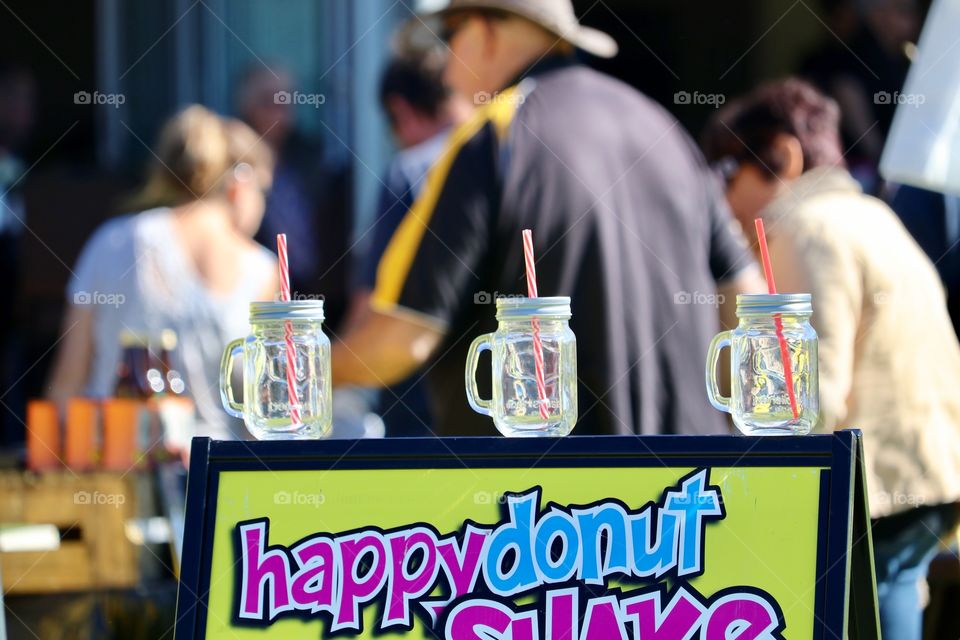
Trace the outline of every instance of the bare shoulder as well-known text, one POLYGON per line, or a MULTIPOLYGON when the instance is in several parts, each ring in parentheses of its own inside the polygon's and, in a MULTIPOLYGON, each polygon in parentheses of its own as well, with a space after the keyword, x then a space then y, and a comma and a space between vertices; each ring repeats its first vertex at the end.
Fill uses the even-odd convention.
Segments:
POLYGON ((278 291, 279 285, 277 258, 274 253, 252 240, 247 240, 244 247, 245 263, 247 267, 247 271, 256 282, 255 288, 260 299, 266 300, 273 299, 278 291))
POLYGON ((268 267, 275 267, 277 263, 276 255, 273 252, 251 239, 245 239, 243 246, 243 254, 247 260, 255 264, 259 264, 268 267))

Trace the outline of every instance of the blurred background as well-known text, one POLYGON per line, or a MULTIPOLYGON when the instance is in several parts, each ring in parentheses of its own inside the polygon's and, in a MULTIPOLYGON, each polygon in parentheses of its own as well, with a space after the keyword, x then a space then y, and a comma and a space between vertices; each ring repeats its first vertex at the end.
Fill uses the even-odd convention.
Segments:
MULTIPOLYGON (((308 205, 314 212, 315 247, 291 246, 294 287, 299 297, 326 296, 328 329, 335 335, 348 313, 356 266, 367 251, 384 173, 398 149, 384 110, 380 86, 397 30, 419 11, 446 4, 436 0, 0 0, 0 297, 0 456, 6 468, 18 466, 23 455, 28 399, 44 396, 62 331, 68 286, 82 248, 105 220, 134 211, 131 202, 148 164, 159 161, 156 142, 162 124, 186 105, 201 104, 214 112, 242 118, 307 180, 313 191, 308 205)), ((695 138, 718 107, 765 81, 794 74, 806 78, 841 104, 845 159, 851 172, 869 194, 885 195, 878 164, 930 1, 916 0, 574 0, 580 22, 613 35, 621 53, 610 61, 584 57, 585 62, 630 84, 666 107, 695 138)), ((129 568, 134 582, 153 587, 97 595, 97 603, 64 594, 59 601, 13 595, 10 638, 169 638, 175 592, 175 550, 149 553, 161 566, 129 568), (47 624, 50 612, 77 625, 47 624)), ((138 494, 138 512, 148 517, 131 536, 150 547, 150 514, 174 512, 183 505, 159 504, 183 487, 162 477, 141 488, 92 489, 88 496, 138 494)), ((937 268, 960 273, 960 259, 955 242, 937 268)), ((259 240, 272 251, 270 203, 259 240)), ((931 616, 951 617, 941 590, 931 616)), ((61 541, 84 533, 73 527, 58 530, 61 541)), ((0 487, 0 495, 17 497, 21 484, 0 487)), ((178 535, 160 532, 156 550, 178 535)), ((956 566, 942 579, 957 581, 956 566)), ((65 502, 51 497, 52 512, 65 502)), ((285 184, 277 172, 273 189, 285 184)), ((304 240, 291 233, 291 245, 304 240)), ((71 591, 62 584, 50 592, 71 591)))
MULTIPOLYGON (((16 266, 16 297, 2 296, 5 317, 13 321, 17 337, 4 357, 27 364, 3 369, 23 379, 4 381, 0 410, 5 442, 21 439, 24 399, 41 393, 59 331, 66 282, 83 243, 100 222, 123 211, 123 202, 140 178, 160 124, 180 107, 197 101, 221 113, 237 114, 236 91, 243 73, 252 69, 286 68, 293 88, 305 95, 322 95, 323 102, 294 104, 296 126, 319 142, 327 162, 347 167, 353 179, 348 198, 351 229, 361 228, 373 212, 380 174, 392 152, 390 136, 376 97, 379 75, 389 54, 391 33, 421 5, 409 0, 158 0, 150 2, 106 0, 8 2, 0 5, 0 61, 24 69, 32 80, 24 116, 31 122, 16 140, 16 152, 27 170, 17 185, 27 211, 16 266)), ((622 46, 619 57, 594 64, 632 84, 667 107, 695 136, 715 105, 684 101, 680 92, 736 96, 765 80, 808 69, 817 72, 846 64, 857 49, 863 22, 854 3, 837 0, 735 0, 717 4, 690 0, 580 0, 574 4, 583 22, 611 33, 622 46)), ((924 1, 892 0, 888 29, 916 37, 927 5, 924 1)), ((895 65, 874 65, 861 70, 877 86, 888 78, 872 77, 895 65)))

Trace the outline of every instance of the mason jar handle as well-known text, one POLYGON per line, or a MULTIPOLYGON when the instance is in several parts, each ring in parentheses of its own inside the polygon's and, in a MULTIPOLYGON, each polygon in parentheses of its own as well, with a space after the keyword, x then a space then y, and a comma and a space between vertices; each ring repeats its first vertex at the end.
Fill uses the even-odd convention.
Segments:
POLYGON ((232 416, 238 418, 243 418, 243 405, 236 402, 231 384, 232 378, 234 357, 243 349, 244 338, 239 338, 230 342, 226 347, 221 361, 220 370, 220 395, 222 404, 225 411, 232 416))
POLYGON ((491 350, 490 338, 494 335, 489 333, 478 336, 469 347, 465 373, 465 385, 468 403, 473 410, 483 415, 491 416, 491 400, 484 400, 479 397, 479 390, 476 380, 476 376, 480 353, 491 350))
POLYGON ((707 353, 705 375, 708 399, 715 409, 729 413, 731 412, 730 403, 732 399, 720 395, 719 384, 717 374, 717 366, 722 349, 731 345, 731 331, 725 331, 716 335, 711 342, 707 353))

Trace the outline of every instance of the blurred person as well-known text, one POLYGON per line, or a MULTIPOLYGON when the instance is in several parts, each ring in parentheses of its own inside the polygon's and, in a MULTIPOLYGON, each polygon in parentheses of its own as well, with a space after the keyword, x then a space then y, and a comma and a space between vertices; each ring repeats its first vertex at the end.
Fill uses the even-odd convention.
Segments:
POLYGON ((69 309, 63 324, 63 334, 49 383, 48 396, 61 402, 76 395, 103 397, 113 394, 121 351, 119 339, 123 331, 156 336, 162 329, 173 329, 178 335, 177 351, 173 355, 174 366, 183 374, 187 393, 197 403, 197 434, 224 439, 247 437, 241 423, 225 415, 219 399, 219 366, 225 343, 248 332, 249 302, 274 299, 279 283, 274 255, 251 240, 264 214, 264 192, 270 185, 272 154, 251 129, 239 121, 221 117, 196 104, 183 110, 167 122, 160 133, 155 157, 139 200, 151 209, 109 220, 94 233, 80 255, 68 291, 69 309))
POLYGON ((841 110, 841 132, 851 172, 870 193, 879 191, 878 161, 897 106, 910 64, 910 54, 920 28, 920 11, 916 0, 855 0, 860 26, 840 48, 833 47, 834 58, 831 63, 821 61, 821 69, 810 76, 821 89, 837 101, 841 110))
POLYGON ((265 215, 256 239, 268 249, 275 250, 277 233, 287 233, 290 259, 291 287, 294 297, 324 297, 325 326, 337 332, 349 305, 349 254, 352 241, 351 187, 349 171, 345 163, 328 152, 320 141, 308 135, 297 126, 295 108, 304 102, 322 110, 326 98, 321 94, 305 94, 296 89, 291 73, 279 65, 268 66, 257 62, 241 74, 237 87, 236 111, 273 150, 276 161, 271 189, 267 196, 265 215))
POLYGON ((416 201, 395 232, 379 265, 369 314, 333 348, 334 383, 378 385, 395 383, 425 364, 437 434, 489 435, 496 432, 491 420, 469 410, 464 394, 464 363, 471 338, 495 327, 493 296, 525 291, 521 229, 533 228, 540 293, 572 297, 572 328, 577 337, 580 415, 575 434, 726 433, 725 418, 710 407, 703 392, 703 355, 718 326, 715 306, 689 303, 690 297, 731 291, 759 282, 755 264, 733 226, 726 205, 695 145, 666 111, 627 85, 577 63, 573 55, 576 47, 599 56, 613 57, 618 45, 606 34, 578 25, 570 0, 531 2, 524 0, 455 1, 437 15, 451 51, 445 71, 447 85, 476 102, 478 112, 454 132, 416 201))
POLYGON ((380 195, 377 212, 370 232, 373 236, 370 249, 364 259, 364 268, 358 270, 361 287, 369 292, 375 284, 377 264, 394 232, 422 189, 426 175, 441 156, 452 129, 467 120, 472 112, 472 104, 462 96, 450 92, 445 86, 442 78, 445 61, 442 56, 430 54, 421 55, 410 54, 393 57, 382 75, 379 91, 380 103, 399 151, 390 163, 380 195))
MULTIPOLYGON (((350 323, 359 322, 369 307, 369 297, 375 285, 377 265, 389 241, 421 190, 428 170, 440 159, 451 129, 469 117, 473 107, 463 97, 449 92, 442 82, 444 59, 438 52, 398 54, 390 61, 382 75, 379 92, 381 106, 389 122, 392 134, 400 150, 393 159, 385 175, 374 220, 367 232, 371 237, 370 245, 357 268, 357 290, 354 294, 352 307, 355 311, 350 323)), ((406 381, 380 393, 379 409, 386 426, 387 436, 429 436, 431 420, 424 383, 418 380, 423 374, 416 372, 406 381)))
POLYGON ((383 73, 379 89, 380 104, 389 122, 392 135, 400 150, 409 151, 428 141, 444 141, 452 126, 460 124, 468 119, 472 112, 472 104, 461 96, 450 92, 443 82, 443 73, 446 62, 445 56, 436 51, 420 54, 398 54, 390 62, 383 73))
MULTIPOLYGON (((35 82, 29 69, 14 63, 0 63, 0 298, 7 301, 11 310, 18 300, 20 279, 19 266, 21 237, 26 224, 27 213, 23 193, 26 165, 19 154, 33 127, 35 116, 35 82)), ((5 391, 11 390, 20 374, 16 314, 8 311, 0 320, 0 384, 5 391)), ((20 420, 9 412, 0 419, 0 446, 23 440, 20 420)))
POLYGON ((790 79, 764 86, 718 112, 703 135, 706 157, 720 168, 728 180, 727 197, 738 219, 746 226, 759 216, 765 221, 777 285, 784 292, 811 292, 813 299, 812 323, 819 336, 820 431, 851 427, 863 430, 876 562, 883 637, 901 640, 921 639, 921 607, 918 589, 941 537, 956 526, 960 482, 960 349, 945 308, 943 291, 935 269, 888 206, 865 193, 843 165, 837 104, 803 81, 790 79))

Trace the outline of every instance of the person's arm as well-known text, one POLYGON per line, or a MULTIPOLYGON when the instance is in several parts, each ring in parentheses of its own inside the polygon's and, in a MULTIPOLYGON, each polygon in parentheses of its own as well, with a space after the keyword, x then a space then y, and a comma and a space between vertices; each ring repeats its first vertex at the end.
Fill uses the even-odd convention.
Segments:
POLYGON ((82 394, 87 384, 93 355, 93 337, 94 307, 90 305, 80 305, 70 304, 62 326, 62 337, 57 350, 47 387, 46 396, 61 405, 65 404, 68 399, 82 394))
POLYGON ((426 322, 418 321, 401 313, 383 313, 369 308, 362 318, 349 332, 334 343, 332 355, 333 377, 337 384, 380 387, 396 384, 411 375, 425 363, 440 343, 444 334, 439 328, 432 327, 426 322))

